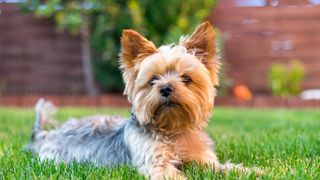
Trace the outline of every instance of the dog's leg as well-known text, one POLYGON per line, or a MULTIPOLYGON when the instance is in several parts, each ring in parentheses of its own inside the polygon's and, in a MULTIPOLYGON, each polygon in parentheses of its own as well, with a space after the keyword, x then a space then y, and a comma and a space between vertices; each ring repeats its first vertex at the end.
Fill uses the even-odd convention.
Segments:
POLYGON ((183 176, 182 172, 177 169, 174 165, 168 163, 168 164, 161 165, 157 164, 156 166, 152 168, 151 173, 151 180, 157 180, 168 179, 172 179, 183 180, 187 178, 184 176, 183 176))
POLYGON ((177 179, 179 180, 186 179, 183 175, 181 171, 177 169, 177 166, 181 165, 182 163, 181 161, 176 159, 172 150, 171 146, 163 145, 164 146, 159 145, 156 149, 153 154, 153 161, 148 169, 152 180, 173 179, 177 179))

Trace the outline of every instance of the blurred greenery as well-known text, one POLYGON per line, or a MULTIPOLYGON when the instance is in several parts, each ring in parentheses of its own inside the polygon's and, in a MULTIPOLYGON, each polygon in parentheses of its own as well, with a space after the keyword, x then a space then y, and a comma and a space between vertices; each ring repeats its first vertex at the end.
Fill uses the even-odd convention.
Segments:
POLYGON ((228 73, 229 68, 228 64, 225 59, 224 44, 224 43, 221 32, 219 29, 216 29, 216 40, 217 52, 217 56, 221 64, 219 74, 219 85, 217 88, 218 96, 225 96, 229 95, 228 89, 229 90, 234 84, 234 79, 231 78, 227 76, 227 71, 228 73))
POLYGON ((305 74, 305 70, 302 63, 301 62, 297 60, 292 60, 289 65, 285 65, 276 63, 272 64, 268 72, 268 79, 269 87, 270 87, 273 94, 279 96, 286 97, 299 94, 301 91, 301 84, 304 78, 305 74))
POLYGON ((165 0, 120 0, 116 1, 108 0, 49 0, 45 1, 37 0, 28 0, 21 6, 26 10, 32 10, 36 15, 55 18, 58 30, 67 30, 73 34, 77 34, 81 32, 81 25, 88 23, 91 31, 90 37, 92 53, 93 65, 96 80, 100 86, 102 91, 122 91, 123 85, 118 67, 118 54, 120 50, 120 39, 123 29, 130 28, 138 31, 152 41, 157 45, 176 42, 182 34, 189 34, 194 30, 195 26, 199 24, 208 16, 217 0, 173 0, 169 1, 165 0))

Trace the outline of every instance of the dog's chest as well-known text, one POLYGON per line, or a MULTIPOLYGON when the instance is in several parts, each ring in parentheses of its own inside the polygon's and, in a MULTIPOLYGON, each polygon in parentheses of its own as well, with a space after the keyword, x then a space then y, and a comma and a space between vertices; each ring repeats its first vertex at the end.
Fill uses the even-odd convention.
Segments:
POLYGON ((203 140, 203 133, 188 134, 180 137, 176 139, 169 139, 158 138, 147 133, 142 132, 138 129, 134 127, 127 127, 125 134, 125 140, 131 155, 132 163, 141 171, 146 172, 150 172, 150 168, 157 164, 164 164, 169 163, 173 165, 178 166, 185 162, 188 162, 197 159, 197 156, 203 152, 204 152, 207 147, 207 143, 203 140))
POLYGON ((174 157, 178 157, 182 162, 190 162, 190 161, 198 159, 199 156, 209 148, 211 148, 211 141, 204 132, 193 132, 182 136, 176 141, 172 143, 168 144, 173 150, 174 157))

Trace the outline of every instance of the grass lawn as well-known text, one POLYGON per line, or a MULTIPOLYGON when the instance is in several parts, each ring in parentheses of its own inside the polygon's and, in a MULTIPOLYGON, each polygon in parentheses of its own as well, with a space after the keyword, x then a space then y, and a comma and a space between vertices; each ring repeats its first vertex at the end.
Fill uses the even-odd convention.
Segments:
MULTIPOLYGON (((218 156, 222 162, 229 160, 235 163, 242 163, 246 166, 250 167, 254 166, 261 167, 266 173, 261 179, 320 179, 320 110, 284 110, 254 109, 215 108, 212 119, 207 130, 215 142, 218 156)), ((62 163, 57 165, 52 162, 39 162, 36 156, 22 151, 23 145, 28 141, 34 119, 33 111, 29 109, 0 108, 0 179, 28 179, 32 178, 73 179, 139 179, 144 178, 139 175, 135 169, 131 167, 117 167, 111 168, 95 167, 90 164, 82 164, 72 163, 68 165, 62 163)), ((193 179, 223 179, 227 178, 254 179, 253 175, 229 173, 229 174, 214 173, 210 170, 190 164, 183 167, 186 176, 193 179)), ((96 113, 129 115, 128 110, 124 109, 97 109, 75 108, 64 108, 59 111, 56 117, 62 120, 66 120, 69 116, 76 117, 97 114, 96 113)))

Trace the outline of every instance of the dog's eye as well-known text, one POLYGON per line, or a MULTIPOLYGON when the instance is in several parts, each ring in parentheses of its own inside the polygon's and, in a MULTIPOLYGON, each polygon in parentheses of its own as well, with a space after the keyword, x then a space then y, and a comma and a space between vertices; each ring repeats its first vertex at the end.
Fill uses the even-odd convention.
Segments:
POLYGON ((155 83, 154 82, 155 80, 159 80, 159 77, 155 75, 153 75, 149 82, 150 85, 154 85, 155 83))
POLYGON ((183 83, 188 84, 192 82, 192 79, 189 77, 184 75, 183 77, 182 75, 182 82, 185 82, 183 83))

